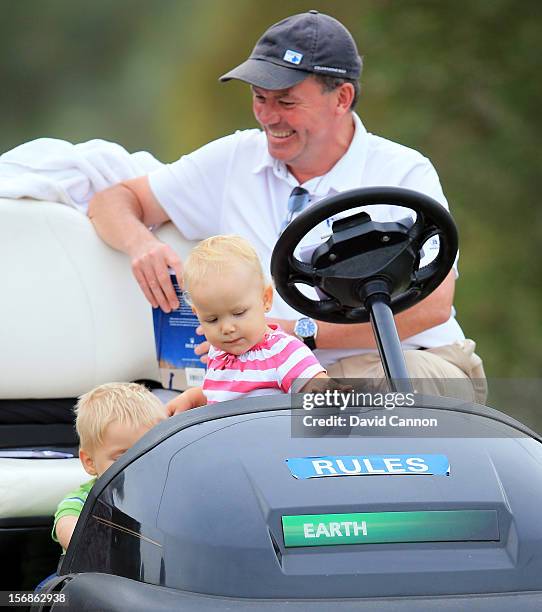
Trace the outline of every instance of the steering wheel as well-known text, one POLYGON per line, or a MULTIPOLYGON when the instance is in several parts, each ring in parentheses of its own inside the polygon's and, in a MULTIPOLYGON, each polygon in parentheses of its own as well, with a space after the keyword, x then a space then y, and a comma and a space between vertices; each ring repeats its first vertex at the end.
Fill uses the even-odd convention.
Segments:
POLYGON ((357 323, 370 321, 368 298, 376 292, 389 296, 388 301, 393 313, 398 313, 412 306, 430 294, 446 277, 454 262, 458 246, 458 238, 455 223, 446 209, 434 199, 417 191, 395 187, 372 187, 351 190, 326 198, 302 212, 288 225, 275 245, 271 260, 271 272, 277 291, 288 304, 301 313, 319 320, 336 323, 357 323), (390 205, 408 208, 416 213, 416 222, 410 217, 394 222, 374 222, 365 211, 333 221, 331 235, 313 251, 309 261, 301 261, 294 256, 294 251, 305 235, 321 222, 353 208, 378 206, 390 205), (421 250, 424 244, 435 235, 439 238, 439 251, 434 260, 426 266, 419 268, 421 250), (322 299, 314 300, 306 297, 295 284, 303 284, 315 288, 322 299))

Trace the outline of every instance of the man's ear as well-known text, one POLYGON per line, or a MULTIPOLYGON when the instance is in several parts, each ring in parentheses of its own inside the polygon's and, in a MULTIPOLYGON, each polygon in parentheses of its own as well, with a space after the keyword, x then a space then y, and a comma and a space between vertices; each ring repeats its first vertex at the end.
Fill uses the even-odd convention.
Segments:
POLYGON ((265 312, 269 312, 271 309, 273 301, 273 287, 270 283, 264 290, 263 295, 263 303, 265 311, 265 312))
POLYGON ((355 94, 354 86, 350 83, 342 83, 337 90, 337 111, 338 109, 342 115, 349 111, 355 94))
POLYGON ((91 475, 96 476, 97 474, 93 459, 84 449, 79 449, 79 457, 82 464, 86 472, 91 475))

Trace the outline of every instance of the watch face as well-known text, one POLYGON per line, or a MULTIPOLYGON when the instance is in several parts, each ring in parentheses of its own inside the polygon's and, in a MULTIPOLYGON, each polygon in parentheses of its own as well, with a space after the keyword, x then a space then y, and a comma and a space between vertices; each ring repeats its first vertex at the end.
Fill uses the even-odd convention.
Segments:
POLYGON ((312 337, 316 334, 317 328, 316 323, 312 319, 308 318, 302 318, 297 321, 295 328, 295 333, 302 338, 307 338, 312 337))

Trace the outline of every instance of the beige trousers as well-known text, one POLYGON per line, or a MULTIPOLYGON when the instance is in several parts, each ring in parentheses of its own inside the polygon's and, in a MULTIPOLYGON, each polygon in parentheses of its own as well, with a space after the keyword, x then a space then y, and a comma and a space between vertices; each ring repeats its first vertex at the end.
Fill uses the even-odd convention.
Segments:
MULTIPOLYGON (((420 350, 408 350, 404 351, 406 365, 416 391, 424 394, 451 397, 477 403, 484 404, 487 398, 487 384, 481 358, 475 352, 476 345, 474 341, 468 339, 446 346, 420 350)), ((328 376, 335 378, 354 378, 377 379, 384 379, 384 372, 378 353, 368 353, 342 359, 328 367, 328 376)))

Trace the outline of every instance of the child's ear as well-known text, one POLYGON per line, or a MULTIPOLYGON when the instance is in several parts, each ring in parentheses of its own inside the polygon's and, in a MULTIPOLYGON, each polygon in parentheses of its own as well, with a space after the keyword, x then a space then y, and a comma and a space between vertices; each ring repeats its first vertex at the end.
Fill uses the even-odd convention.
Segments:
POLYGON ((273 287, 271 284, 266 287, 265 287, 263 295, 263 303, 265 311, 265 312, 269 312, 271 309, 273 301, 273 287))
POLYGON ((91 475, 95 476, 97 473, 94 463, 93 458, 83 449, 79 449, 79 457, 82 464, 86 472, 91 475))

